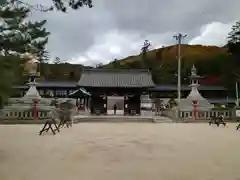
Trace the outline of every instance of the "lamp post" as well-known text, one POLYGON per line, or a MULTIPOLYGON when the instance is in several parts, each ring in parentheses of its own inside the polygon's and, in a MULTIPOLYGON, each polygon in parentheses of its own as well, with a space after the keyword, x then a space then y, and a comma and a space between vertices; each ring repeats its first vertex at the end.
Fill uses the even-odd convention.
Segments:
POLYGON ((186 36, 187 38, 187 35, 183 35, 180 33, 176 35, 173 37, 177 40, 178 44, 178 51, 177 55, 178 61, 178 102, 180 102, 181 96, 181 47, 182 41, 186 36))
MULTIPOLYGON (((178 59, 178 84, 177 88, 178 94, 178 104, 180 103, 181 97, 181 45, 182 41, 186 36, 187 38, 187 35, 183 35, 180 33, 174 36, 173 37, 177 40, 178 44, 178 51, 177 55, 178 59)), ((179 108, 178 109, 178 117, 180 117, 179 108)))

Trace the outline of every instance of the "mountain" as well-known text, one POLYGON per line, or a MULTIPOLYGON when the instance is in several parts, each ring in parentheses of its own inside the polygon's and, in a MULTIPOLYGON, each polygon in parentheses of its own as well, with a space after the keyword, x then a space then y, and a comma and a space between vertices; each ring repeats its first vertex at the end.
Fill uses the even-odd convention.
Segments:
MULTIPOLYGON (((227 48, 223 47, 212 46, 194 45, 187 45, 183 44, 182 46, 181 44, 181 53, 183 60, 185 60, 192 63, 195 62, 203 60, 208 60, 220 55, 221 56, 229 55, 228 50, 227 48)), ((146 53, 149 58, 155 58, 156 61, 159 61, 164 60, 169 61, 176 60, 178 47, 177 45, 172 45, 174 46, 170 46, 152 50, 146 53)), ((126 63, 130 63, 134 61, 138 61, 143 59, 141 54, 133 56, 130 56, 121 60, 119 60, 121 65, 123 65, 126 63)))
MULTIPOLYGON (((236 68, 231 66, 231 55, 226 47, 209 46, 197 45, 186 45, 182 44, 181 47, 181 62, 182 78, 183 76, 182 82, 187 84, 189 82, 187 78, 190 74, 190 71, 193 64, 195 64, 199 74, 206 77, 216 77, 214 82, 212 78, 211 84, 212 83, 222 84, 227 86, 233 83, 229 81, 226 81, 232 68, 236 68)), ((145 56, 141 53, 137 55, 131 56, 120 60, 114 61, 102 67, 104 68, 148 68, 150 69, 155 83, 177 83, 177 65, 178 63, 177 58, 177 54, 178 46, 175 45, 166 47, 152 50, 147 52, 145 56)))

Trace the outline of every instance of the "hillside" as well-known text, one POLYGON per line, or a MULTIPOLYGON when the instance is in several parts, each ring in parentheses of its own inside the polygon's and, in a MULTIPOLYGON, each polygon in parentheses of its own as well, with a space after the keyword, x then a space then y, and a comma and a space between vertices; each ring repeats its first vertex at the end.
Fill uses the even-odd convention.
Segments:
MULTIPOLYGON (((231 65, 231 54, 228 53, 228 49, 224 47, 211 46, 193 45, 181 45, 182 65, 182 70, 183 82, 188 83, 187 79, 186 79, 193 64, 195 64, 197 68, 200 75, 207 76, 217 76, 217 83, 222 84, 226 84, 224 79, 228 76, 229 69, 234 68, 231 65)), ((175 45, 149 51, 146 55, 145 58, 140 54, 134 56, 130 56, 126 58, 116 61, 112 62, 103 68, 147 68, 151 69, 151 70, 155 83, 176 83, 177 79, 175 75, 173 75, 177 73, 177 46, 175 45)))
POLYGON ((60 80, 64 81, 69 80, 78 80, 81 74, 81 71, 83 67, 82 65, 77 65, 65 63, 61 64, 42 64, 40 65, 40 69, 41 79, 43 79, 51 81, 56 81, 60 80))
MULTIPOLYGON (((187 62, 191 63, 203 60, 208 60, 213 58, 217 55, 225 55, 229 54, 227 48, 223 48, 215 46, 211 46, 193 45, 181 45, 181 54, 183 59, 187 60, 187 62)), ((155 58, 156 61, 166 60, 170 61, 172 60, 176 60, 177 52, 177 47, 175 44, 174 46, 170 46, 153 50, 148 52, 147 55, 150 58, 155 58)), ((121 60, 120 59, 120 64, 123 65, 126 63, 130 63, 136 61, 141 60, 141 54, 134 56, 130 56, 121 60)))
POLYGON ((85 66, 84 66, 80 64, 73 64, 65 63, 55 64, 41 63, 39 67, 40 76, 39 80, 56 81, 78 81, 81 74, 83 68, 91 68, 93 67, 85 66))
MULTIPOLYGON (((213 83, 217 83, 228 87, 232 86, 235 80, 232 77, 231 71, 234 67, 231 62, 231 54, 229 54, 226 47, 207 46, 197 45, 182 45, 181 49, 182 59, 182 82, 187 84, 188 82, 187 76, 188 78, 190 71, 193 64, 195 64, 197 68, 200 75, 207 77, 214 76, 217 81, 213 83)), ((177 83, 177 78, 175 74, 177 73, 177 46, 170 46, 158 49, 147 52, 145 58, 140 54, 134 56, 130 56, 123 59, 118 60, 102 66, 101 68, 130 68, 134 69, 139 68, 149 68, 153 76, 154 83, 177 83)), ((47 80, 78 80, 81 74, 82 68, 91 68, 80 65, 77 65, 65 63, 63 64, 41 64, 40 69, 41 74, 41 78, 47 80)))

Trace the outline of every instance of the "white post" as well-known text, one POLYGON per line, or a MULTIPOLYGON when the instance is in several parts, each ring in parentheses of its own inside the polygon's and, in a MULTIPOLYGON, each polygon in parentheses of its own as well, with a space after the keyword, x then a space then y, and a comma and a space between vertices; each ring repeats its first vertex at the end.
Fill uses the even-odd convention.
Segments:
MULTIPOLYGON (((174 36, 178 42, 178 56, 177 54, 178 60, 178 84, 177 88, 178 94, 178 103, 180 102, 181 98, 181 47, 182 39, 186 37, 188 35, 182 35, 180 32, 178 35, 174 36)), ((179 112, 179 108, 178 111, 178 116, 180 116, 179 112)))
POLYGON ((178 43, 178 102, 180 102, 181 98, 181 34, 179 34, 178 43))

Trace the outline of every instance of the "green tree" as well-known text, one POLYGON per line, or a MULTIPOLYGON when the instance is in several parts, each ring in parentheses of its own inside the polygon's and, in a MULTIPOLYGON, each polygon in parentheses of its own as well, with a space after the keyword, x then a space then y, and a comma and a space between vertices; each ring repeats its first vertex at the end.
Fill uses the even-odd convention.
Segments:
POLYGON ((9 97, 13 90, 12 87, 13 85, 18 83, 21 79, 21 74, 23 73, 24 65, 23 67, 24 61, 22 58, 21 60, 19 56, 7 55, 9 56, 0 56, 0 98, 0 109, 5 101, 6 103, 7 98, 9 97))
MULTIPOLYGON (((237 21, 235 25, 234 24, 230 33, 229 32, 228 41, 229 39, 228 43, 228 46, 229 50, 232 54, 238 58, 240 57, 240 21, 237 21)), ((240 61, 239 62, 240 64, 240 61)))
POLYGON ((0 7, 0 16, 1 20, 0 29, 0 78, 0 101, 3 102, 11 95, 12 91, 12 86, 15 84, 19 84, 19 82, 24 80, 23 75, 23 66, 22 66, 25 62, 20 56, 26 52, 32 53, 38 57, 40 61, 46 60, 48 55, 45 49, 45 46, 48 41, 47 37, 49 34, 43 26, 45 25, 46 21, 32 22, 26 19, 30 13, 30 9, 28 8, 17 5, 11 2, 6 2, 8 3, 0 7))
POLYGON ((0 41, 1 43, 0 50, 4 55, 8 55, 14 52, 18 54, 22 54, 28 52, 34 54, 38 57, 40 61, 44 61, 48 60, 48 54, 45 48, 48 41, 48 35, 50 34, 44 27, 46 20, 39 21, 35 22, 27 21, 26 19, 29 15, 31 9, 21 6, 17 5, 11 2, 9 2, 0 8, 0 16, 3 22, 0 26, 0 41))
POLYGON ((58 57, 56 57, 53 62, 55 64, 60 64, 64 63, 64 61, 58 57))
POLYGON ((95 65, 95 68, 102 68, 103 66, 103 64, 101 63, 99 63, 95 65))
POLYGON ((70 0, 66 1, 62 0, 52 0, 54 4, 54 5, 57 9, 58 10, 62 10, 60 11, 66 12, 67 8, 67 6, 68 6, 75 10, 81 8, 79 7, 88 6, 90 8, 92 8, 93 7, 92 2, 92 0, 70 0))
POLYGON ((87 6, 90 8, 92 8, 93 7, 92 2, 92 0, 48 0, 53 2, 53 5, 48 7, 44 6, 40 4, 32 4, 28 3, 24 0, 0 0, 0 5, 2 5, 7 3, 10 1, 11 3, 15 3, 23 5, 35 10, 44 12, 51 11, 55 9, 56 9, 63 12, 67 12, 67 7, 69 7, 75 10, 79 9, 80 7, 87 6))
POLYGON ((237 21, 235 25, 234 24, 230 33, 229 32, 228 41, 228 48, 231 53, 233 57, 233 61, 230 62, 233 68, 232 70, 231 68, 232 79, 240 81, 240 70, 239 68, 240 62, 239 58, 240 60, 240 21, 237 21))
POLYGON ((149 61, 148 63, 149 59, 147 55, 149 55, 147 53, 149 50, 151 46, 151 44, 149 40, 145 40, 143 45, 141 49, 142 57, 142 68, 152 68, 150 67, 149 66, 149 61))

